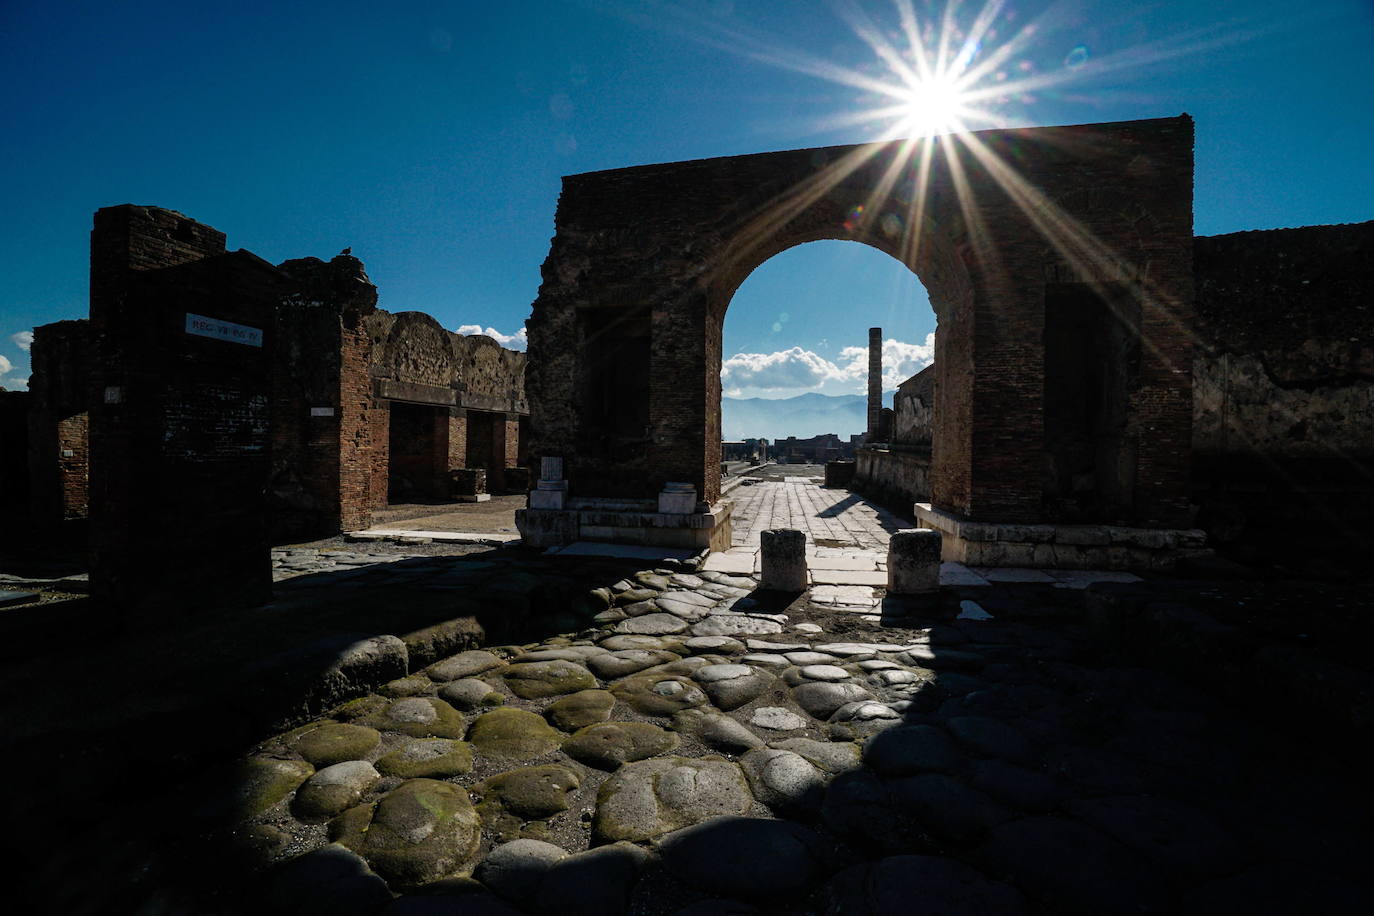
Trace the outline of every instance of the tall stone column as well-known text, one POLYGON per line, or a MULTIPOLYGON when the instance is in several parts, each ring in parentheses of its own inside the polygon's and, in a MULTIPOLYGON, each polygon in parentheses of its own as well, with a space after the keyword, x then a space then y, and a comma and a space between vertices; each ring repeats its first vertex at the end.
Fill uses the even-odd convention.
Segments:
POLYGON ((867 426, 869 442, 880 441, 882 421, 882 328, 869 328, 867 426))

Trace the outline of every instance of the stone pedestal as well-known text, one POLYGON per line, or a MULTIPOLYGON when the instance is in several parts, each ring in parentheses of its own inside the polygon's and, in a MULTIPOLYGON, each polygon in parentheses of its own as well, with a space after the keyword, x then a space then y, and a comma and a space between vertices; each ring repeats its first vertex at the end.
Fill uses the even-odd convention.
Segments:
POLYGON ((897 531, 890 537, 887 564, 887 589, 889 595, 927 595, 938 592, 942 542, 942 537, 938 531, 926 529, 897 531))
POLYGON ((560 511, 565 509, 567 500, 567 482, 563 477, 563 459, 559 457, 545 457, 540 459, 540 477, 535 489, 529 494, 529 508, 560 511))
POLYGON ((658 496, 658 513, 663 514, 686 515, 695 513, 697 506, 696 489, 692 484, 671 482, 665 484, 663 489, 658 496))
POLYGON ((463 468, 450 471, 454 499, 461 502, 482 502, 489 501, 491 497, 487 490, 487 471, 483 468, 463 468))
POLYGON ((772 529, 761 532, 761 588, 791 592, 801 592, 807 588, 807 570, 805 553, 806 541, 804 532, 793 529, 772 529))

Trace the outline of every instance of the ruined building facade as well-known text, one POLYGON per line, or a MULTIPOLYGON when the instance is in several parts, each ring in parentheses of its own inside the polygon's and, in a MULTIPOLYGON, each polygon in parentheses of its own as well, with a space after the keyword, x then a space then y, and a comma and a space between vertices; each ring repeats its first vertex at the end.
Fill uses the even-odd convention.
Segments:
POLYGON ((245 251, 226 251, 224 234, 168 209, 127 205, 98 210, 92 235, 91 318, 35 328, 28 413, 28 505, 33 525, 49 532, 105 510, 136 515, 170 486, 163 476, 169 463, 197 463, 222 486, 249 477, 259 495, 244 497, 270 521, 261 536, 280 542, 369 527, 373 510, 392 502, 448 499, 455 468, 483 468, 492 489, 523 488, 521 437, 529 413, 524 391, 524 354, 504 349, 489 337, 454 334, 420 311, 393 313, 377 308, 377 292, 358 258, 300 259, 273 265, 245 251))

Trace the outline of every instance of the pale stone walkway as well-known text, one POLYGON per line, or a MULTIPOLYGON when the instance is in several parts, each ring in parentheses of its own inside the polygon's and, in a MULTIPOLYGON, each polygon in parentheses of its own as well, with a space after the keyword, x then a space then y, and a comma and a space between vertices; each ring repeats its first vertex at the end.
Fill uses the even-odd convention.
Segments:
POLYGON ((735 505, 732 517, 732 546, 758 549, 761 531, 774 528, 789 528, 804 531, 810 548, 875 551, 885 555, 891 533, 916 526, 914 522, 904 520, 845 489, 825 489, 814 478, 790 477, 780 481, 766 481, 733 489, 729 495, 735 505))

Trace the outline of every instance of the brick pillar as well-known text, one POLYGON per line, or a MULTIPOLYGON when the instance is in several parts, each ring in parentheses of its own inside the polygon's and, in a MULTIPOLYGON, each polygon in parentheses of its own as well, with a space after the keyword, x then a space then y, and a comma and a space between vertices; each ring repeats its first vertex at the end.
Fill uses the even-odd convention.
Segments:
POLYGON ((869 441, 880 441, 882 421, 882 328, 869 328, 868 375, 867 427, 869 441))

